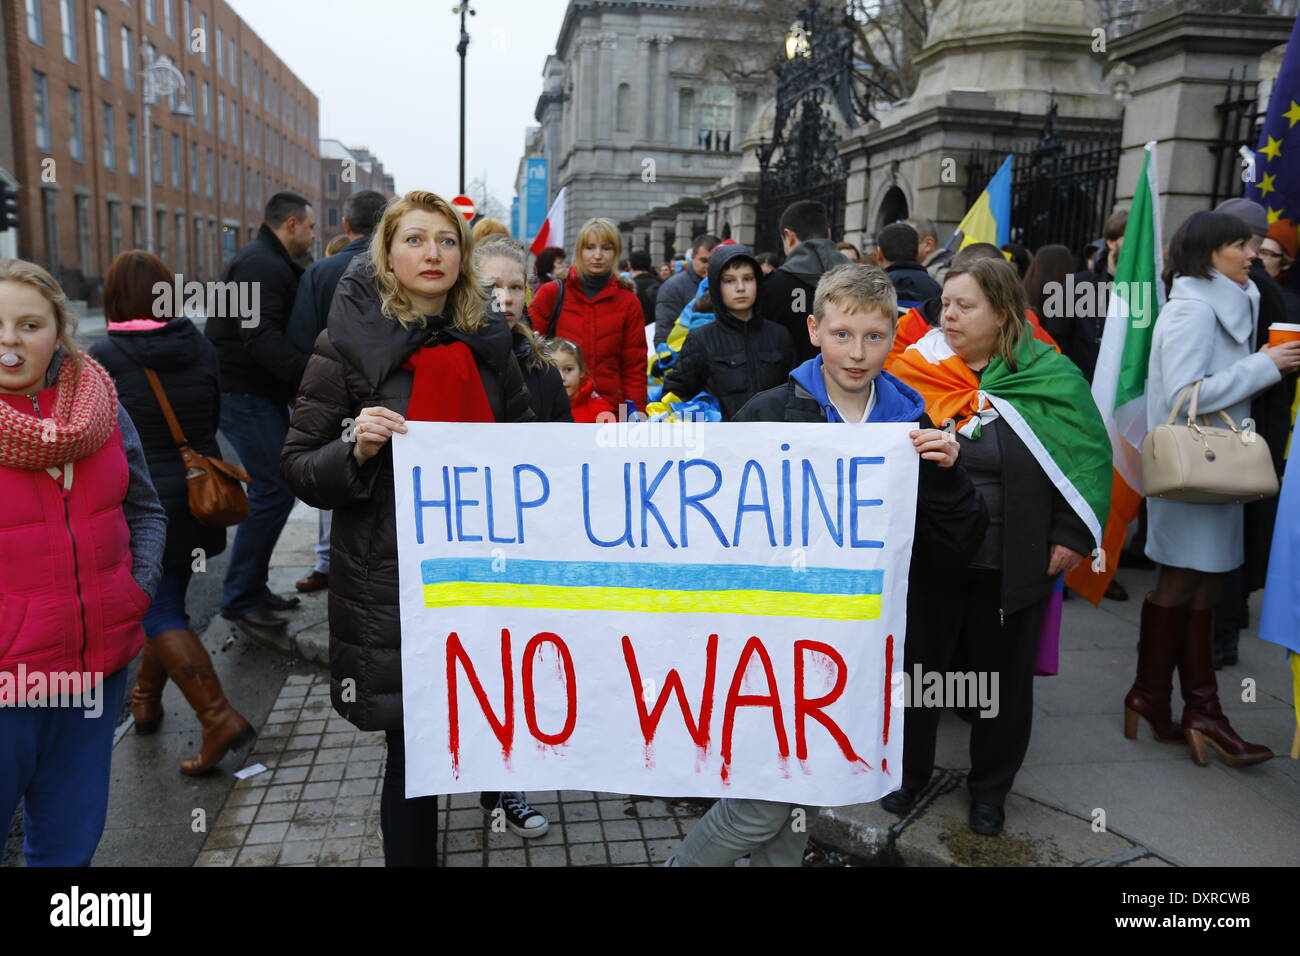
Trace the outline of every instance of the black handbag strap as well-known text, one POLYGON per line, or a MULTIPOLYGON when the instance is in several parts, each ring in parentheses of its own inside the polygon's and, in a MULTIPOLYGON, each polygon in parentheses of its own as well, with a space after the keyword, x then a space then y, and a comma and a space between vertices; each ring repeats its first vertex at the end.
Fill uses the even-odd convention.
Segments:
POLYGON ((565 292, 565 280, 553 280, 557 288, 556 299, 548 327, 549 337, 554 338, 559 338, 558 329, 558 324, 561 316, 565 292))

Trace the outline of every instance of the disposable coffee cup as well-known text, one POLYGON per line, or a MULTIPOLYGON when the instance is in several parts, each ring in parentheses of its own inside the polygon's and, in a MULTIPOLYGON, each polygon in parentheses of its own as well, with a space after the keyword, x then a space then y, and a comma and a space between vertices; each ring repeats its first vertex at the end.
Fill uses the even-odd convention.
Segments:
POLYGON ((1272 323, 1269 328, 1268 343, 1270 347, 1290 342, 1300 341, 1300 324, 1292 323, 1272 323))

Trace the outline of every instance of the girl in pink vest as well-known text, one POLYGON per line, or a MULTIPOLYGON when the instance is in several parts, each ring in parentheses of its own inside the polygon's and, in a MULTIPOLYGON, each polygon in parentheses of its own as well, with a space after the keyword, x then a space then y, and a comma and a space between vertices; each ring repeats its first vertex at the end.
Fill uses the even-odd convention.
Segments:
POLYGON ((19 260, 0 260, 0 502, 0 702, 0 820, 7 824, 20 799, 24 805, 25 854, 28 865, 89 865, 106 820, 111 749, 126 682, 126 667, 143 645, 142 619, 159 579, 166 524, 134 426, 118 403, 113 383, 103 368, 73 345, 74 321, 64 292, 44 268, 19 260))

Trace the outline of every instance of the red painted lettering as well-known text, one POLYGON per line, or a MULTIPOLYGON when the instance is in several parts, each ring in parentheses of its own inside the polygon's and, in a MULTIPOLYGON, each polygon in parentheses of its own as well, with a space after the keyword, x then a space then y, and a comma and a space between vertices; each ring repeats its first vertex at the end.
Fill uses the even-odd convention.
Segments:
POLYGON ((565 743, 575 729, 577 713, 576 680, 573 660, 565 642, 556 634, 549 632, 540 632, 529 641, 524 650, 522 666, 522 690, 526 723, 531 734, 540 742, 554 746, 565 743), (534 658, 537 651, 543 643, 551 643, 557 648, 565 677, 566 709, 566 721, 558 734, 550 735, 541 731, 537 723, 533 678, 534 658))
POLYGON ((766 706, 771 708, 780 757, 784 760, 789 756, 788 738, 785 731, 781 706, 771 659, 762 642, 755 636, 748 640, 740 656, 730 687, 725 705, 721 753, 723 761, 722 777, 725 781, 728 777, 727 767, 731 761, 735 711, 738 706, 766 706), (764 695, 744 695, 740 692, 749 660, 755 654, 761 661, 768 685, 769 693, 764 695))
POLYGON ((653 708, 647 712, 641 675, 629 636, 622 637, 622 648, 631 683, 640 723, 647 750, 647 766, 649 762, 648 748, 652 745, 661 718, 671 696, 675 694, 688 732, 698 748, 704 751, 708 749, 711 714, 713 704, 718 635, 711 633, 706 642, 706 670, 698 717, 691 713, 679 673, 675 668, 669 670, 653 708))
POLYGON ((446 665, 449 717, 449 747, 452 757, 454 772, 458 772, 460 741, 458 690, 456 666, 459 661, 483 712, 502 747, 503 756, 508 760, 512 746, 514 723, 513 676, 510 648, 510 635, 508 629, 503 628, 501 634, 501 658, 503 678, 504 719, 498 720, 471 661, 465 651, 456 632, 451 632, 447 640, 446 665))
POLYGON ((794 642, 794 704, 796 751, 797 758, 804 761, 808 755, 806 736, 805 717, 811 717, 828 730, 846 758, 851 761, 860 761, 847 737, 833 719, 821 711, 840 697, 847 683, 847 667, 841 655, 829 644, 814 641, 798 640, 794 642), (835 669, 835 684, 828 693, 818 698, 804 698, 805 652, 814 652, 822 655, 831 661, 835 669))

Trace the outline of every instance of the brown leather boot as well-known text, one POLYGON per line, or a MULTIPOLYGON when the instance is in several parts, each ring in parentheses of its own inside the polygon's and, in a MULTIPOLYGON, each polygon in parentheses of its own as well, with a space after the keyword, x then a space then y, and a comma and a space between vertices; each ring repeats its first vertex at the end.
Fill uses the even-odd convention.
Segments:
POLYGON ((152 640, 147 640, 143 649, 140 663, 136 675, 136 682, 131 691, 132 710, 135 732, 139 735, 150 735, 157 731, 164 713, 161 703, 161 695, 167 679, 167 674, 159 658, 152 640))
POLYGON ((180 771, 194 776, 207 772, 229 751, 250 742, 256 735, 256 730, 227 702, 206 650, 193 632, 188 630, 171 630, 158 635, 152 642, 168 675, 182 692, 200 721, 203 733, 202 749, 198 756, 180 762, 180 771))
POLYGON ((1181 643, 1178 664, 1184 707, 1182 725, 1195 762, 1203 767, 1209 764, 1206 743, 1219 753, 1224 762, 1235 768, 1261 762, 1275 756, 1266 746, 1246 742, 1233 730, 1221 709, 1213 665, 1212 630, 1213 609, 1191 609, 1185 640, 1181 643))
POLYGON ((1178 660, 1178 648, 1186 632, 1189 606, 1167 607, 1154 604, 1148 594, 1142 608, 1137 667, 1135 681, 1125 698, 1125 737, 1136 740, 1139 716, 1145 718, 1154 731, 1156 740, 1165 743, 1181 743, 1185 739, 1182 731, 1171 719, 1172 675, 1178 660))

